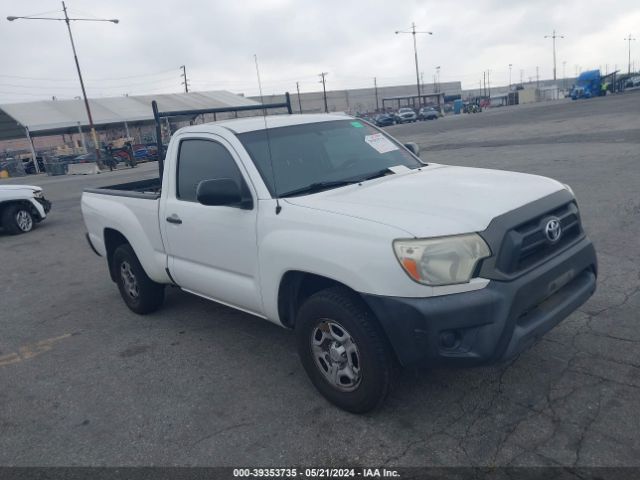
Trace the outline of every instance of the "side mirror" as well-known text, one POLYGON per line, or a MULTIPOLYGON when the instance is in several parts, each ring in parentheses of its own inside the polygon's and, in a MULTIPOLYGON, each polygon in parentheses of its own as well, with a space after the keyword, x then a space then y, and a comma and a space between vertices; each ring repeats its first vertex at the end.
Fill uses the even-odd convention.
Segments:
POLYGON ((410 142, 403 145, 415 155, 415 156, 419 157, 420 155, 420 150, 419 146, 415 143, 414 142, 410 142))
POLYGON ((252 198, 244 199, 240 188, 235 181, 227 178, 218 179, 204 180, 199 183, 196 190, 196 197, 199 203, 209 206, 233 206, 245 209, 251 209, 253 206, 252 198))

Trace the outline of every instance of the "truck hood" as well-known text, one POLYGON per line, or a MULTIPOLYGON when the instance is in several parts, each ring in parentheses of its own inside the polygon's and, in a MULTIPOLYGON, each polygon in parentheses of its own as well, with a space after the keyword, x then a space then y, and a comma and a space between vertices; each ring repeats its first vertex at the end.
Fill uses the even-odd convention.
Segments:
POLYGON ((486 229, 493 218, 563 189, 563 185, 557 181, 540 176, 496 170, 430 164, 419 171, 415 170, 405 173, 389 175, 375 180, 310 195, 286 198, 287 202, 300 206, 373 221, 398 228, 415 237, 431 237, 476 232, 486 229))

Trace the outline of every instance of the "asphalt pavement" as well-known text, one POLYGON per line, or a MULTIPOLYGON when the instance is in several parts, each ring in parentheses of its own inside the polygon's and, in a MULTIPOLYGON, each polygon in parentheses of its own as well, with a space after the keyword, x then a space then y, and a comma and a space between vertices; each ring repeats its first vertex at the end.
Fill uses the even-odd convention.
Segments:
POLYGON ((203 466, 382 465, 395 466, 510 465, 640 466, 640 195, 640 93, 573 102, 567 101, 505 108, 388 128, 399 139, 419 143, 425 161, 511 170, 550 176, 574 187, 586 231, 597 247, 600 269, 598 290, 592 299, 509 365, 468 369, 405 370, 387 404, 380 410, 360 417, 335 409, 315 391, 298 361, 293 334, 267 322, 170 288, 163 309, 153 315, 138 317, 125 307, 103 261, 86 244, 79 203, 82 188, 154 177, 156 164, 90 176, 56 177, 39 176, 0 182, 41 184, 54 206, 49 218, 28 235, 0 237, 0 465, 194 465, 203 466))

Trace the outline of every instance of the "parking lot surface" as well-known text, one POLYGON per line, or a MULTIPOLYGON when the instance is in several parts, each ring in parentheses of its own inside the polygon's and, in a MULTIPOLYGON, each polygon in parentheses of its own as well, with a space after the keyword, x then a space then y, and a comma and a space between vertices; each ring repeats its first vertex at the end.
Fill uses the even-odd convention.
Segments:
MULTIPOLYGON (((405 370, 387 404, 375 413, 357 417, 334 408, 315 391, 298 362, 293 333, 248 315, 170 288, 163 310, 143 318, 127 310, 101 259, 86 244, 79 203, 82 188, 154 177, 156 164, 94 176, 17 178, 2 182, 41 184, 54 206, 49 218, 30 234, 14 237, 0 233, 0 465, 139 465, 313 466, 537 465, 619 466, 640 465, 640 286, 640 93, 573 102, 568 101, 505 108, 388 128, 398 139, 419 143, 424 161, 533 173, 553 177, 574 187, 586 228, 599 254, 599 286, 594 298, 508 365, 468 369, 405 370)), ((428 191, 423 204, 429 209, 428 191)))

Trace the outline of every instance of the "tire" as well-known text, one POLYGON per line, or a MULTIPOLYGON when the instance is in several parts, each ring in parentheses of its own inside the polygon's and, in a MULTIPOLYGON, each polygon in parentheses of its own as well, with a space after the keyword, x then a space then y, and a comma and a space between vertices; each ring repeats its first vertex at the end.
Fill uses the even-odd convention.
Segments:
POLYGON ((126 305, 134 312, 141 315, 150 313, 156 311, 162 304, 164 300, 164 285, 155 282, 148 277, 130 245, 126 244, 118 246, 113 255, 112 261, 117 283, 120 293, 126 305))
POLYGON ((7 232, 13 235, 30 232, 35 226, 36 222, 29 208, 29 207, 19 204, 14 204, 6 207, 2 213, 2 225, 7 232))
POLYGON ((307 299, 299 310, 295 326, 297 339, 298 352, 304 368, 313 384, 325 398, 340 408, 353 413, 366 413, 381 405, 389 393, 396 371, 397 362, 382 330, 360 298, 344 287, 333 287, 316 293, 307 299), (332 376, 332 371, 339 374, 332 376))

